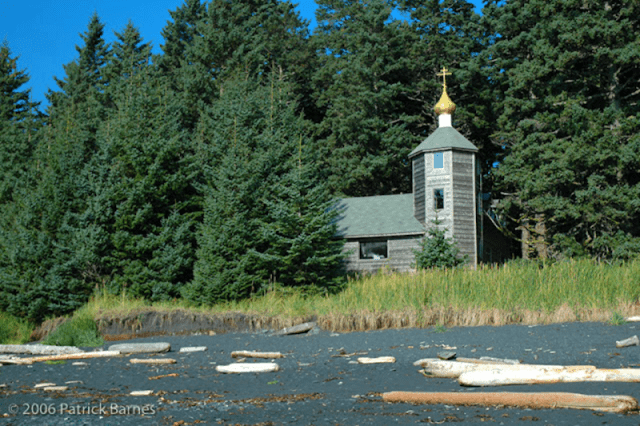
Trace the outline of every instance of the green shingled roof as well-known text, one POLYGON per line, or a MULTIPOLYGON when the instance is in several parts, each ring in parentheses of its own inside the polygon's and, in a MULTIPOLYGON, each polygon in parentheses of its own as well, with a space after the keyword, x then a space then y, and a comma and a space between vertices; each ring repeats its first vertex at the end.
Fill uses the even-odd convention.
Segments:
POLYGON ((409 158, 419 154, 419 153, 447 149, 459 149, 471 151, 478 151, 477 147, 456 130, 452 127, 439 127, 415 149, 409 154, 409 158))
POLYGON ((413 205, 413 194, 393 195, 350 198, 340 200, 338 206, 342 209, 341 216, 338 222, 338 236, 351 237, 403 235, 410 235, 423 234, 426 230, 414 216, 413 205))

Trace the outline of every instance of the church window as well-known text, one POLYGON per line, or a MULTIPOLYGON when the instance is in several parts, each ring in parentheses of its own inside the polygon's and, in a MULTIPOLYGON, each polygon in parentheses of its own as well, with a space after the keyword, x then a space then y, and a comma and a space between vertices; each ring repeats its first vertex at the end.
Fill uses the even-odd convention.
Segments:
POLYGON ((436 169, 443 168, 443 153, 441 152, 437 153, 434 153, 434 168, 436 169))
POLYGON ((444 189, 434 189, 433 194, 434 204, 434 208, 435 210, 439 210, 444 209, 444 189))
POLYGON ((366 259, 379 260, 386 259, 388 255, 387 241, 360 241, 360 259, 366 259))

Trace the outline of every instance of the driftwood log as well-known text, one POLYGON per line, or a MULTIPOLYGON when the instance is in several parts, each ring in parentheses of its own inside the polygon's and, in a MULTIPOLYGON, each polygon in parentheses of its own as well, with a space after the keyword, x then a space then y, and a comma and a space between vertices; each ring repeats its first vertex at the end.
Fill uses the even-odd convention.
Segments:
POLYGON ((171 345, 166 342, 153 342, 149 343, 128 343, 112 345, 107 350, 114 351, 118 351, 124 354, 131 354, 154 353, 158 353, 167 352, 171 350, 171 345))
POLYGON ((139 359, 133 358, 128 361, 133 364, 141 364, 156 365, 171 364, 175 364, 176 360, 175 359, 165 358, 153 358, 139 359))
POLYGON ((530 368, 537 369, 541 368, 552 369, 561 369, 566 368, 595 370, 595 366, 585 366, 567 367, 550 365, 548 366, 539 366, 528 364, 520 364, 516 365, 508 364, 497 364, 493 363, 485 364, 481 364, 473 362, 449 361, 430 358, 417 361, 413 365, 422 366, 426 374, 436 377, 447 378, 457 378, 464 373, 478 371, 492 371, 498 369, 506 371, 518 371, 530 368))
POLYGON ((216 369, 218 372, 225 373, 255 373, 274 372, 279 370, 279 366, 275 363, 236 363, 225 366, 217 366, 216 369))
POLYGON ((640 346, 640 340, 637 335, 633 335, 635 336, 620 341, 616 341, 616 347, 619 348, 631 346, 640 346))
POLYGON ((383 400, 389 402, 404 402, 428 404, 465 405, 498 406, 507 406, 536 409, 553 408, 564 408, 581 409, 617 413, 622 413, 638 409, 637 399, 629 396, 595 396, 570 393, 554 392, 532 393, 490 392, 470 393, 448 392, 389 392, 383 394, 383 400))
POLYGON ((281 358, 284 356, 279 352, 266 352, 244 351, 233 351, 231 354, 232 358, 253 358, 274 359, 281 358))
POLYGON ((458 380, 462 386, 493 386, 527 384, 540 384, 582 382, 640 382, 640 369, 594 369, 566 367, 562 369, 540 367, 542 368, 504 369, 497 369, 485 371, 471 371, 461 374, 458 380))
POLYGON ((385 356, 381 357, 373 358, 365 357, 361 357, 357 358, 357 362, 361 364, 369 364, 390 363, 395 363, 396 361, 397 360, 393 357, 389 356, 385 356))
POLYGON ((57 355, 37 357, 26 358, 22 358, 23 361, 28 362, 39 362, 52 361, 63 360, 82 359, 117 356, 121 354, 119 351, 98 351, 94 352, 85 352, 70 354, 57 355))
POLYGON ((522 363, 518 360, 508 359, 504 359, 489 357, 482 357, 478 359, 474 358, 466 358, 460 357, 456 360, 460 362, 465 362, 481 364, 510 364, 515 365, 522 363))

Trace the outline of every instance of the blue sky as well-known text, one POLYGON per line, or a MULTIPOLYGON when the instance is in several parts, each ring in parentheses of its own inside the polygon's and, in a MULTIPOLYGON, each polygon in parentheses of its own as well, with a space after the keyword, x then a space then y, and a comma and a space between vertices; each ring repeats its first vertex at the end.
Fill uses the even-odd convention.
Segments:
MULTIPOLYGON (((144 40, 153 44, 154 53, 160 53, 160 46, 163 42, 160 32, 170 18, 169 10, 174 10, 183 4, 183 0, 0 0, 0 42, 4 40, 8 41, 13 57, 18 56, 18 68, 26 70, 31 79, 25 87, 30 87, 32 100, 46 103, 45 94, 49 88, 57 90, 53 76, 62 78, 64 74, 63 65, 69 63, 77 57, 75 46, 83 44, 80 35, 86 31, 91 16, 95 10, 105 25, 105 38, 108 43, 115 39, 114 31, 121 32, 130 19, 138 27, 144 40)), ((314 27, 316 3, 312 0, 294 0, 303 18, 311 21, 314 27)), ((482 0, 471 0, 478 6, 482 0)))

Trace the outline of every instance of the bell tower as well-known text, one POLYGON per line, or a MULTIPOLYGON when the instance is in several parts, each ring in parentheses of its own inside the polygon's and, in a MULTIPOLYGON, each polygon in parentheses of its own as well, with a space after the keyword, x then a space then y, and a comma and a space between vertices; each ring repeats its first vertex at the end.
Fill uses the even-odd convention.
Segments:
POLYGON ((455 239, 462 255, 467 255, 472 266, 476 267, 479 257, 477 184, 480 180, 476 168, 476 155, 478 148, 452 127, 452 116, 456 107, 447 94, 446 76, 451 74, 444 66, 438 76, 443 76, 443 93, 434 108, 438 117, 439 127, 408 155, 412 162, 414 206, 414 215, 418 221, 427 227, 432 227, 436 218, 440 222, 439 227, 446 229, 446 236, 455 239))

